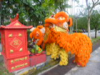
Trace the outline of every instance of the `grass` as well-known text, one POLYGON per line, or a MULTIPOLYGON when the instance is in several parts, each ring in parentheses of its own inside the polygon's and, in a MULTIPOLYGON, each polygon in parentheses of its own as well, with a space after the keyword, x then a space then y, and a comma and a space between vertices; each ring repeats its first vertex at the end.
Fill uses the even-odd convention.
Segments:
POLYGON ((0 75, 13 75, 13 74, 8 72, 8 71, 5 67, 3 62, 0 62, 0 75))
POLYGON ((52 67, 60 62, 56 60, 51 60, 50 62, 43 67, 39 69, 34 71, 35 72, 31 71, 34 72, 28 75, 36 75, 41 72, 48 69, 48 68, 52 67))
POLYGON ((94 38, 92 39, 92 43, 96 43, 99 39, 100 41, 100 37, 96 37, 98 38, 94 38))

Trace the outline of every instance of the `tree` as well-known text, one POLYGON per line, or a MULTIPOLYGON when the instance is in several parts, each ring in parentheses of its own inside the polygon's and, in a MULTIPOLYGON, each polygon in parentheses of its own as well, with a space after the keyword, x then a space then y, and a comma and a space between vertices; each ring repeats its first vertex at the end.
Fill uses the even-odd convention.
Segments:
POLYGON ((67 8, 71 6, 69 5, 68 4, 68 0, 54 0, 55 10, 56 11, 55 14, 58 10, 58 12, 61 11, 65 11, 66 7, 67 7, 67 8))
POLYGON ((2 5, 2 1, 4 0, 0 0, 0 16, 1 14, 0 19, 0 24, 1 26, 4 22, 4 18, 2 12, 3 12, 2 5))
MULTIPOLYGON (((82 10, 78 9, 79 13, 77 13, 74 15, 74 19, 76 28, 76 33, 79 27, 79 29, 82 29, 82 26, 84 30, 84 26, 81 25, 84 24, 84 20, 86 24, 86 19, 85 21, 86 16, 82 10), (82 24, 82 22, 83 22, 83 23, 82 24), (78 24, 79 23, 81 24, 78 24), (80 26, 81 26, 81 27, 80 28, 80 26)), ((80 7, 79 5, 78 7, 80 7)))
MULTIPOLYGON (((2 9, 2 5, 0 0, 0 11, 2 9)), ((0 26, 1 24, 1 15, 0 17, 0 26)), ((1 13, 0 12, 0 14, 1 14, 1 13)))
POLYGON ((88 18, 88 25, 87 23, 88 27, 88 35, 91 39, 90 30, 90 21, 91 15, 93 11, 93 10, 96 6, 100 4, 100 0, 91 0, 91 2, 88 0, 86 0, 86 3, 88 15, 87 20, 88 18))
POLYGON ((21 22, 26 25, 31 25, 35 26, 41 24, 43 24, 46 17, 48 17, 54 13, 54 11, 61 11, 65 9, 65 8, 69 6, 66 5, 68 5, 66 0, 3 0, 2 3, 2 11, 1 9, 0 14, 2 17, 0 18, 5 18, 0 20, 3 22, 4 19, 4 21, 3 26, 6 21, 8 25, 9 21, 8 19, 11 18, 9 17, 14 18, 17 12, 18 14, 19 12, 19 18, 20 22, 21 22))
POLYGON ((65 9, 70 7, 72 6, 68 5, 68 0, 45 0, 45 3, 42 5, 46 8, 47 8, 54 10, 51 12, 56 13, 60 11, 65 11, 65 9), (50 7, 51 7, 52 8, 50 8, 50 7))
POLYGON ((95 10, 95 12, 94 10, 91 16, 91 29, 95 29, 95 39, 97 36, 97 31, 100 27, 100 13, 97 13, 99 12, 95 10))
POLYGON ((87 22, 87 17, 85 16, 81 17, 79 17, 78 22, 78 29, 83 29, 87 30, 87 24, 86 26, 87 22))
POLYGON ((74 26, 76 33, 78 29, 77 30, 78 26, 78 19, 81 18, 79 17, 83 15, 83 11, 80 10, 80 6, 82 9, 82 7, 83 6, 79 5, 79 0, 71 0, 72 7, 73 15, 74 13, 73 20, 74 26), (76 11, 79 13, 74 12, 74 10, 78 10, 76 11), (77 9, 75 9, 75 8, 76 8, 77 9))

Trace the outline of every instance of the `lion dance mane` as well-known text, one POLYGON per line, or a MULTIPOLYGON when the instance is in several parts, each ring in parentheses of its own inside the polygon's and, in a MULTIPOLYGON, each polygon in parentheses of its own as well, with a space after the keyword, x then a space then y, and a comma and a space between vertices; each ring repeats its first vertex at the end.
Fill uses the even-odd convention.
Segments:
POLYGON ((78 33, 68 34, 68 27, 72 26, 72 18, 71 18, 64 12, 60 12, 56 14, 55 14, 53 18, 47 18, 45 21, 45 28, 46 32, 45 33, 44 42, 46 47, 47 55, 51 55, 51 58, 56 59, 60 57, 60 63, 58 64, 63 65, 67 65, 68 63, 68 52, 72 52, 70 53, 75 54, 75 58, 74 62, 75 62, 79 65, 83 67, 86 66, 87 62, 88 63, 90 56, 90 55, 92 51, 92 43, 90 39, 87 35, 80 33, 78 33))
POLYGON ((34 43, 35 41, 35 44, 38 44, 36 45, 41 46, 43 43, 44 38, 45 28, 41 25, 39 25, 35 28, 34 26, 30 31, 31 31, 30 36, 31 40, 32 38, 34 43))

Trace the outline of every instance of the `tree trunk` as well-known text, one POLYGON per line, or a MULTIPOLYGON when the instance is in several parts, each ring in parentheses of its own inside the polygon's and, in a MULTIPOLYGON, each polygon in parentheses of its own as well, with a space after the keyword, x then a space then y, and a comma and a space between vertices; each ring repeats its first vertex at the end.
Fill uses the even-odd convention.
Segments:
POLYGON ((88 18, 88 35, 91 40, 90 29, 90 15, 88 18))
MULTIPOLYGON (((0 11, 2 9, 1 6, 2 6, 0 1, 0 11)), ((1 13, 0 15, 0 26, 1 24, 1 13)))
POLYGON ((76 20, 76 33, 77 31, 77 18, 76 20))
POLYGON ((97 29, 95 27, 95 38, 97 38, 97 29))
POLYGON ((4 17, 5 16, 1 15, 1 25, 4 25, 4 17))
MULTIPOLYGON (((2 12, 1 12, 0 16, 1 15, 0 17, 1 23, 2 26, 4 23, 4 15, 3 17, 2 12)), ((0 2, 0 10, 2 11, 2 7, 2 2, 0 2)))

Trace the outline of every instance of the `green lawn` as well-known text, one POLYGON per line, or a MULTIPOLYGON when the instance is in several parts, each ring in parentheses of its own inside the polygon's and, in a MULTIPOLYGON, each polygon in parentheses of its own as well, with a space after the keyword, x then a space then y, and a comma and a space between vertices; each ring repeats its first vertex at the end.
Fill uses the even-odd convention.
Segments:
POLYGON ((100 37, 96 37, 98 38, 94 38, 92 39, 92 43, 96 43, 99 39, 100 41, 100 37))
POLYGON ((5 67, 4 63, 3 62, 3 58, 0 54, 0 75, 13 75, 13 74, 8 72, 8 71, 5 67))

